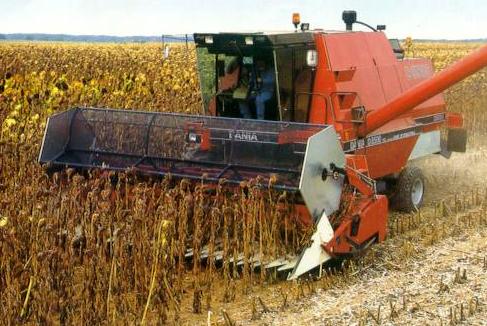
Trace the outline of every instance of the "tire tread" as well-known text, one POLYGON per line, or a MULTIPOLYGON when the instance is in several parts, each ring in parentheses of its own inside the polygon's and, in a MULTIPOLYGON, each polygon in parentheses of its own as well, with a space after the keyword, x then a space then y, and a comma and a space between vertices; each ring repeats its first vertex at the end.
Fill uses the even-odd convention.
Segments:
POLYGON ((394 205, 399 210, 406 212, 413 212, 422 206, 424 200, 425 186, 425 180, 422 172, 420 168, 412 166, 408 166, 401 172, 398 178, 396 189, 396 193, 393 199, 394 205), (422 179, 423 186, 423 196, 417 208, 413 203, 411 196, 411 190, 414 182, 418 178, 422 179))

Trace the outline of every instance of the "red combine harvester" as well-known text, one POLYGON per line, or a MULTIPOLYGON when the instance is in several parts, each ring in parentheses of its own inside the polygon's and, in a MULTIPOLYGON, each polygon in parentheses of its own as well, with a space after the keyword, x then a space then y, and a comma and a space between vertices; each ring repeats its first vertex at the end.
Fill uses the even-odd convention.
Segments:
MULTIPOLYGON (((332 258, 357 252, 386 239, 389 198, 402 210, 413 211, 421 206, 425 189, 423 175, 418 168, 408 166, 409 162, 431 154, 440 154, 448 158, 452 152, 465 152, 466 137, 462 116, 448 112, 441 92, 487 65, 487 45, 436 75, 429 59, 406 59, 398 41, 386 39, 382 25, 370 32, 352 32, 353 23, 358 23, 355 12, 347 11, 342 14, 348 30, 344 31, 308 30, 309 24, 301 24, 301 30, 287 33, 239 33, 195 34, 205 115, 198 116, 105 109, 76 108, 49 117, 38 162, 60 167, 101 168, 121 171, 130 168, 145 174, 183 178, 215 183, 224 178, 229 186, 258 177, 264 188, 272 181, 273 188, 295 194, 295 211, 303 223, 315 223, 315 231, 309 246, 297 257, 262 262, 268 268, 291 271, 289 279, 297 278, 332 258)), ((296 28, 300 24, 298 14, 292 18, 296 28)))

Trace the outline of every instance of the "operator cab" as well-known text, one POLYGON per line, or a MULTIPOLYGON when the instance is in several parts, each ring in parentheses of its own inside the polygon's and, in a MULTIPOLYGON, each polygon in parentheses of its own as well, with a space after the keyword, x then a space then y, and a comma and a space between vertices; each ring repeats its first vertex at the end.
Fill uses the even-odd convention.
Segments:
POLYGON ((280 121, 308 122, 315 68, 309 66, 308 59, 310 51, 315 51, 315 44, 312 32, 305 31, 292 33, 239 33, 195 34, 194 37, 197 48, 198 67, 205 114, 226 117, 260 119, 280 121), (262 110, 262 105, 265 106, 264 114, 259 114, 262 110))

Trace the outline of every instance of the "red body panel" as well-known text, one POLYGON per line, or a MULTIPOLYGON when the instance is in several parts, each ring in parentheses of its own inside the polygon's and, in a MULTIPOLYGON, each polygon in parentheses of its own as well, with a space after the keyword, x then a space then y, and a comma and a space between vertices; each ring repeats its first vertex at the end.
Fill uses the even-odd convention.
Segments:
MULTIPOLYGON (((388 200, 385 196, 377 195, 374 180, 398 173, 405 168, 421 134, 438 130, 444 125, 451 128, 460 128, 463 124, 462 116, 446 113, 445 101, 441 93, 445 89, 487 65, 487 46, 436 75, 431 61, 426 59, 397 59, 388 40, 383 33, 346 32, 329 34, 317 33, 315 39, 318 58, 309 123, 326 123, 334 126, 341 139, 343 149, 347 153, 346 174, 348 182, 358 193, 342 193, 342 200, 350 202, 349 209, 341 212, 339 223, 334 225, 334 238, 321 246, 331 255, 349 254, 363 249, 375 241, 383 241, 387 231, 388 200)), ((432 139, 427 136, 419 149, 435 151, 439 147, 424 145, 432 139)))
POLYGON ((380 178, 385 175, 389 175, 400 171, 404 168, 413 149, 416 143, 418 136, 414 136, 408 138, 386 143, 381 145, 373 146, 364 150, 357 151, 359 152, 357 153, 366 155, 369 169, 369 176, 374 179, 380 178))
MULTIPOLYGON (((352 108, 363 106, 369 115, 414 86, 430 78, 434 73, 431 61, 426 59, 397 60, 384 33, 352 32, 350 33, 316 34, 315 38, 319 61, 314 86, 314 95, 309 123, 325 123, 334 125, 343 142, 359 138, 357 123, 352 123, 352 108)), ((376 178, 399 172, 404 168, 418 138, 418 134, 412 134, 406 139, 402 139, 355 150, 357 154, 365 155, 368 161, 370 176, 376 178)), ((417 126, 415 119, 445 112, 445 103, 442 95, 440 94, 419 105, 415 108, 392 120, 368 135, 369 136, 401 131, 417 126)))
POLYGON ((362 250, 367 245, 369 241, 375 241, 380 242, 385 239, 387 232, 387 220, 388 202, 386 196, 380 195, 375 198, 367 198, 359 200, 354 206, 354 210, 349 215, 345 216, 334 233, 334 238, 322 246, 328 253, 333 256, 352 253, 362 250))
POLYGON ((376 179, 398 173, 406 166, 421 134, 437 130, 443 125, 452 128, 460 128, 464 124, 461 115, 447 114, 442 91, 487 65, 487 45, 443 71, 435 75, 431 61, 426 59, 415 59, 397 60, 388 41, 383 33, 348 32, 332 34, 316 34, 315 39, 319 60, 313 94, 319 94, 320 100, 314 100, 310 122, 333 124, 341 138, 343 148, 347 154, 347 181, 361 193, 351 199, 342 194, 342 200, 349 200, 353 203, 351 209, 345 213, 334 230, 334 238, 322 247, 332 255, 345 254, 361 250, 372 241, 382 241, 386 236, 388 202, 386 197, 375 194, 375 185, 371 186, 369 178, 376 179), (326 103, 327 112, 334 112, 324 115, 322 100, 326 103))

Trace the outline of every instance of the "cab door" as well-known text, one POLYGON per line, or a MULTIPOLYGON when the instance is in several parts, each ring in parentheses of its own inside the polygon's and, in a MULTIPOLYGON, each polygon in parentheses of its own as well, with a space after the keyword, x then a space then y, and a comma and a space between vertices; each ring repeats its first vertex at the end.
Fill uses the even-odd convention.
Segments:
POLYGON ((308 50, 313 49, 311 46, 304 47, 291 47, 275 49, 276 66, 277 74, 278 100, 278 104, 281 116, 283 121, 305 122, 309 122, 309 111, 311 103, 311 95, 313 87, 313 83, 315 72, 312 68, 307 66, 306 58, 308 50))

